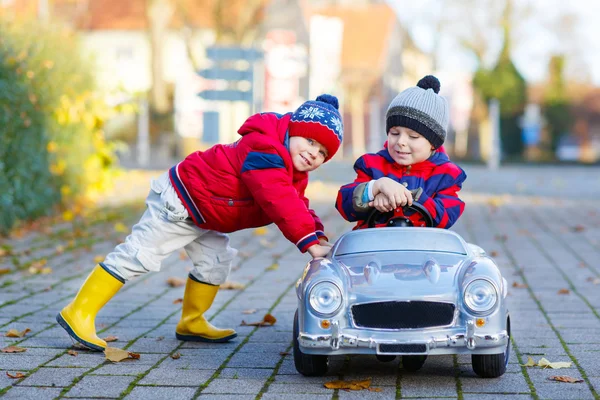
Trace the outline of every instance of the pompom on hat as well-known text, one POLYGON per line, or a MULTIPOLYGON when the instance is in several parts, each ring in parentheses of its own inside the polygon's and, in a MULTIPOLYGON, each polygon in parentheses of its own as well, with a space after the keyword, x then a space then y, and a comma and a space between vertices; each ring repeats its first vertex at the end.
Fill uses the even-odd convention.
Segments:
POLYGON ((390 104, 386 113, 386 133, 394 126, 405 127, 411 129, 425 137, 432 145, 436 149, 443 145, 447 135, 447 131, 449 123, 449 106, 447 101, 444 97, 439 95, 440 87, 440 82, 435 76, 427 75, 418 82, 417 86, 409 88, 403 91, 394 98, 390 104))
POLYGON ((289 136, 299 136, 316 140, 324 146, 327 150, 327 156, 326 161, 332 158, 338 150, 343 139, 343 124, 340 114, 338 110, 339 106, 338 100, 335 96, 327 94, 322 94, 314 100, 310 100, 305 102, 293 113, 289 123, 289 136))

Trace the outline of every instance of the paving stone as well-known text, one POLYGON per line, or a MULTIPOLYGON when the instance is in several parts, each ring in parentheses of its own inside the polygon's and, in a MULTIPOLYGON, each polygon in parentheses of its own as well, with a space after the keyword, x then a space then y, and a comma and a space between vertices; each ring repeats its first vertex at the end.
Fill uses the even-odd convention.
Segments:
POLYGON ((90 375, 132 375, 136 376, 147 371, 154 366, 150 364, 144 364, 129 362, 125 363, 121 362, 119 363, 111 363, 103 366, 93 371, 90 375))
POLYGON ((308 394, 303 394, 281 393, 271 393, 267 392, 262 395, 261 400, 331 400, 331 394, 316 394, 312 393, 308 394))
POLYGON ((22 353, 0 353, 0 370, 19 370, 21 371, 34 369, 50 360, 53 357, 47 356, 29 356, 22 353))
POLYGON ((277 354, 287 351, 288 347, 289 347, 289 343, 282 342, 278 343, 263 343, 249 342, 240 348, 239 352, 248 352, 264 354, 264 353, 269 354, 277 354))
POLYGON ((84 374, 88 370, 83 368, 49 368, 43 367, 30 375, 18 384, 20 386, 48 386, 65 387, 70 386, 74 379, 84 374))
POLYGON ((498 393, 529 393, 530 391, 529 387, 522 374, 520 373, 505 373, 502 377, 495 379, 483 379, 479 377, 470 369, 466 369, 461 366, 461 374, 460 379, 463 392, 498 393))
POLYGON ((66 354, 50 362, 45 366, 54 367, 79 367, 90 368, 98 366, 106 361, 104 354, 99 352, 90 354, 78 353, 76 357, 66 354))
POLYGON ((379 391, 344 391, 342 390, 338 392, 338 398, 341 400, 354 400, 352 399, 361 400, 366 398, 371 399, 392 400, 396 399, 396 387, 377 387, 377 385, 372 385, 372 387, 381 390, 379 391))
POLYGON ((180 400, 191 400, 194 396, 197 389, 196 388, 182 387, 169 387, 137 386, 124 398, 130 400, 146 400, 150 399, 157 400, 171 400, 175 399, 180 400))
POLYGON ((66 393, 65 397, 102 397, 115 398, 119 397, 122 392, 126 390, 130 383, 134 381, 136 377, 128 376, 93 376, 86 376, 74 386, 66 393))
POLYGON ((169 353, 178 348, 181 342, 173 337, 174 338, 165 338, 162 340, 158 341, 152 338, 142 338, 135 341, 128 349, 129 351, 141 353, 169 353))
POLYGON ((266 380, 244 379, 221 379, 217 378, 210 383, 203 391, 203 393, 228 394, 250 394, 255 395, 260 392, 266 380))
POLYGON ((289 383, 282 384, 278 383, 272 383, 268 389, 268 393, 287 394, 324 394, 333 395, 332 390, 326 388, 322 385, 312 385, 289 383))
POLYGON ((60 393, 62 389, 58 388, 34 387, 13 387, 1 398, 4 400, 49 400, 57 398, 60 393))
POLYGON ((269 378, 273 373, 274 369, 263 369, 255 368, 251 369, 247 368, 225 368, 219 373, 219 378, 224 379, 258 379, 263 380, 269 378))
POLYGON ((189 370, 207 369, 214 370, 220 367, 229 355, 227 354, 222 354, 220 355, 214 355, 209 357, 203 356, 187 356, 185 355, 180 358, 175 360, 169 357, 164 360, 159 367, 162 369, 166 368, 169 369, 191 369, 189 370))
POLYGON ((418 373, 412 374, 404 374, 401 378, 401 392, 403 397, 454 397, 457 395, 456 386, 456 380, 454 376, 438 376, 427 374, 422 374, 418 373))
POLYGON ((140 385, 152 385, 175 386, 189 386, 198 387, 203 384, 213 375, 212 371, 185 370, 177 369, 179 370, 163 369, 154 369, 147 374, 142 380, 137 383, 140 385))
POLYGON ((494 394, 480 393, 465 393, 462 398, 465 400, 494 400, 498 399, 500 400, 504 399, 509 400, 521 400, 534 399, 534 397, 530 395, 520 394, 504 394, 498 393, 494 394))
POLYGON ((207 394, 201 393, 199 397, 200 398, 204 400, 226 400, 231 399, 233 398, 237 400, 253 400, 257 397, 253 395, 248 395, 236 394, 235 397, 234 397, 230 394, 207 394))
POLYGON ((274 368, 280 361, 282 356, 278 354, 261 354, 259 358, 255 353, 243 353, 239 352, 232 357, 227 364, 228 367, 262 368, 274 368))

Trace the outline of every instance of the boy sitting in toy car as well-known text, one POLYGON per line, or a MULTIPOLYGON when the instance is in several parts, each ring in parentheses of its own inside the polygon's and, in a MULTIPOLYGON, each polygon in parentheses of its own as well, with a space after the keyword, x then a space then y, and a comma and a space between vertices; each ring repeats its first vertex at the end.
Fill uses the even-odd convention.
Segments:
POLYGON ((440 228, 449 228, 457 221, 464 209, 464 202, 457 196, 467 175, 460 167, 450 161, 442 146, 445 140, 449 119, 449 107, 445 98, 439 95, 440 83, 436 77, 429 75, 421 79, 415 87, 408 88, 396 96, 389 106, 386 115, 387 140, 382 150, 375 154, 364 154, 353 164, 357 175, 355 181, 340 187, 336 202, 336 208, 345 219, 351 222, 358 221, 355 229, 377 226, 384 226, 373 223, 373 207, 380 213, 394 219, 403 218, 409 225, 426 226, 419 218, 425 213, 410 213, 406 207, 418 202, 432 218, 428 225, 440 228))

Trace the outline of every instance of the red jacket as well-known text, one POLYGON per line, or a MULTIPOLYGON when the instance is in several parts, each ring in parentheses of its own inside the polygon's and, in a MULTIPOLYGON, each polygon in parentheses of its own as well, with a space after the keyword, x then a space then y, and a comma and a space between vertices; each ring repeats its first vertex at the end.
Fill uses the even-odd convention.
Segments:
POLYGON ((313 210, 309 209, 309 201, 304 195, 308 182, 308 173, 294 170, 288 147, 288 125, 291 114, 262 113, 250 116, 237 132, 243 137, 233 144, 218 144, 205 151, 194 152, 170 170, 171 182, 194 223, 201 228, 226 233, 275 223, 287 239, 293 243, 304 253, 308 247, 319 243, 319 238, 324 236, 322 223, 313 210))

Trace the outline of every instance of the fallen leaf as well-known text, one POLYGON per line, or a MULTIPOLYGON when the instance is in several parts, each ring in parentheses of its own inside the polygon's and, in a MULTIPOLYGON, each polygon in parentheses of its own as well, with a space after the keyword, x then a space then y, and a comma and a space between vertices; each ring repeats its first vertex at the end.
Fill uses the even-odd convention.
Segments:
POLYGON ((525 288, 529 287, 525 284, 519 283, 515 281, 514 283, 513 281, 512 287, 517 288, 525 288))
POLYGON ((272 270, 276 270, 280 267, 279 266, 277 263, 273 263, 272 265, 265 269, 268 271, 272 270))
POLYGON ((63 254, 65 250, 65 247, 62 245, 58 245, 55 249, 56 254, 61 255, 59 254, 63 254))
POLYGON ((15 346, 10 346, 0 349, 1 352, 6 353, 19 353, 24 352, 28 349, 15 346))
POLYGON ((126 225, 121 222, 119 222, 114 225, 114 231, 117 232, 124 233, 128 233, 129 231, 129 230, 126 225))
POLYGON ((183 303, 183 299, 182 298, 178 298, 174 300, 173 303, 174 304, 179 304, 183 303))
POLYGON ((27 328, 26 329, 20 332, 15 329, 9 329, 7 333, 6 332, 5 337, 18 338, 20 338, 24 336, 28 333, 31 332, 31 329, 27 328))
POLYGON ((164 338, 164 336, 161 336, 157 337, 156 341, 162 341, 164 338))
POLYGON ((73 356, 77 356, 78 354, 78 352, 73 350, 68 350, 67 354, 73 356))
POLYGON ((181 356, 182 355, 178 352, 175 353, 169 356, 173 359, 175 359, 175 360, 180 358, 181 356))
POLYGON ((183 286, 186 284, 186 280, 176 277, 169 277, 167 280, 167 284, 172 287, 178 287, 183 286))
POLYGON ((126 350, 121 349, 117 348, 107 347, 104 352, 107 360, 114 362, 119 362, 126 359, 139 359, 140 355, 136 353, 130 352, 126 350))
POLYGON ((569 229, 573 232, 581 232, 585 231, 586 228, 584 226, 580 225, 576 225, 573 227, 569 229))
POLYGON ((110 335, 112 336, 109 336, 103 339, 106 342, 114 342, 119 340, 120 339, 116 336, 110 335))
POLYGON ((238 283, 229 281, 227 281, 221 285, 220 288, 221 289, 232 290, 240 290, 245 288, 245 285, 243 284, 238 283))
POLYGON ((25 377, 28 376, 20 372, 18 372, 14 375, 13 375, 8 372, 6 372, 6 374, 9 378, 16 379, 20 379, 25 377))
POLYGON ((562 295, 570 294, 570 290, 568 289, 562 288, 564 289, 560 289, 557 294, 562 295))
POLYGON ((381 388, 377 388, 369 387, 368 390, 372 392, 381 392, 382 390, 381 388))
POLYGON ((560 369, 561 368, 570 368, 572 363, 570 362, 551 362, 545 358, 541 358, 539 362, 538 361, 537 366, 544 368, 560 369))
POLYGON ((583 379, 579 379, 568 376, 552 376, 547 379, 550 380, 568 383, 580 383, 585 381, 583 379))
POLYGON ((101 255, 96 255, 98 256, 95 256, 93 261, 97 264, 102 262, 103 260, 104 262, 105 257, 101 255))
POLYGON ((7 268, 0 268, 0 275, 6 274, 11 272, 11 269, 7 268))
POLYGON ((5 249, 3 248, 0 248, 0 257, 2 257, 8 254, 10 253, 5 249))
POLYGON ((257 309, 247 309, 249 310, 245 310, 241 313, 246 314, 253 314, 257 312, 257 309))
POLYGON ((503 234, 501 235, 497 235, 495 236, 495 240, 502 242, 506 242, 508 238, 507 235, 503 234))
POLYGON ((251 323, 247 323, 243 320, 242 319, 241 326, 255 326, 259 327, 266 326, 271 326, 275 324, 276 322, 276 318, 270 314, 266 314, 263 318, 263 320, 258 322, 251 323))
POLYGON ((280 352, 279 354, 282 356, 286 356, 290 354, 289 352, 280 352))
POLYGON ((533 367, 537 365, 536 364, 532 357, 528 356, 528 360, 527 361, 523 366, 529 367, 533 367))
POLYGON ((182 260, 186 260, 188 257, 186 252, 182 250, 179 254, 179 258, 182 260))
POLYGON ((491 257, 496 257, 498 256, 498 252, 496 251, 491 251, 490 254, 491 257))
POLYGON ((341 381, 339 380, 327 382, 323 385, 329 389, 342 389, 357 390, 361 390, 368 389, 371 384, 371 378, 360 381, 341 381))
POLYGON ((254 229, 254 230, 253 234, 256 236, 262 236, 267 234, 268 232, 268 228, 266 227, 261 227, 254 229))
POLYGON ((600 284, 600 278, 590 277, 589 276, 586 280, 586 282, 590 282, 595 285, 596 285, 600 284))

